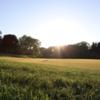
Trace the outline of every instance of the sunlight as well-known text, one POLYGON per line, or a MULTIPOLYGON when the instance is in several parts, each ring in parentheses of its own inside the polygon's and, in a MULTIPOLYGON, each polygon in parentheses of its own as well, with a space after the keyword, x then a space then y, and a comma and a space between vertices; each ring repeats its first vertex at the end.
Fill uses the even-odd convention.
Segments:
MULTIPOLYGON (((77 31, 77 32, 81 32, 84 31, 82 28, 77 22, 67 21, 59 19, 57 19, 54 21, 48 22, 45 27, 45 30, 43 27, 43 31, 57 32, 58 32, 61 33, 59 32, 69 33, 73 33, 77 31)), ((67 35, 68 35, 68 34, 67 33, 67 35)))
POLYGON ((81 40, 79 40, 79 37, 84 39, 87 37, 83 34, 86 33, 86 29, 80 24, 78 22, 72 21, 68 20, 70 21, 67 21, 63 19, 54 19, 56 20, 51 20, 44 23, 45 24, 40 25, 39 32, 41 36, 42 39, 42 37, 48 40, 49 38, 50 43, 46 45, 62 45, 68 43, 72 43, 76 41, 76 42, 81 40), (45 35, 42 35, 43 34, 45 35))

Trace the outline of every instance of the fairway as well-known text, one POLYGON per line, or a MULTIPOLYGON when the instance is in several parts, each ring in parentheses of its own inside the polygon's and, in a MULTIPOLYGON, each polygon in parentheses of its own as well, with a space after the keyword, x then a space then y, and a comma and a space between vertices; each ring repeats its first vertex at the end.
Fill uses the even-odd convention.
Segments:
POLYGON ((87 59, 41 59, 35 58, 37 59, 27 58, 7 57, 0 57, 0 100, 81 100, 100 100, 100 62, 99 60, 87 59))

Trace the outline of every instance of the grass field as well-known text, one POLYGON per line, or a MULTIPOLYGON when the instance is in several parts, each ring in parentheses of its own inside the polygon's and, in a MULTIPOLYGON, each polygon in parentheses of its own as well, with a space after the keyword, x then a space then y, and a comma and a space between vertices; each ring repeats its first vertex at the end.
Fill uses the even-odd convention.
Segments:
POLYGON ((100 100, 100 60, 94 60, 90 59, 86 60, 82 59, 38 59, 26 58, 6 57, 0 57, 0 100, 100 100))

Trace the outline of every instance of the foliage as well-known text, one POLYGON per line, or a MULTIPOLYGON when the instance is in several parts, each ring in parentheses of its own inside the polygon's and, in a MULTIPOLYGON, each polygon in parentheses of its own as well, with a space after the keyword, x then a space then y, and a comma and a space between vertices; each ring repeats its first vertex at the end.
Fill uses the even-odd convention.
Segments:
POLYGON ((25 36, 22 36, 19 40, 20 45, 21 49, 22 52, 20 53, 24 54, 28 54, 36 56, 39 55, 39 48, 40 44, 39 40, 33 38, 29 36, 23 35, 25 36))
POLYGON ((100 59, 100 42, 96 43, 93 42, 92 45, 91 45, 85 41, 80 42, 75 44, 60 46, 52 46, 47 48, 43 47, 40 47, 40 43, 41 44, 39 40, 34 38, 33 37, 24 35, 18 39, 17 38, 16 36, 11 34, 5 35, 4 35, 3 39, 1 36, 2 32, 0 30, 0 54, 4 54, 6 55, 10 54, 17 55, 15 54, 20 55, 25 55, 25 56, 27 55, 31 57, 35 57, 50 58, 91 58, 100 59))
POLYGON ((10 54, 14 54, 17 55, 15 54, 20 55, 30 55, 36 57, 38 57, 40 54, 40 50, 39 49, 40 45, 40 41, 37 39, 31 38, 33 37, 27 36, 25 35, 21 37, 20 37, 18 40, 16 36, 11 34, 6 34, 8 35, 4 35, 3 39, 0 35, 0 53, 6 54, 6 55, 10 54))
POLYGON ((16 53, 18 49, 19 44, 18 41, 17 37, 15 35, 9 34, 8 35, 4 35, 4 39, 3 37, 1 45, 2 47, 1 48, 2 52, 7 53, 16 53))

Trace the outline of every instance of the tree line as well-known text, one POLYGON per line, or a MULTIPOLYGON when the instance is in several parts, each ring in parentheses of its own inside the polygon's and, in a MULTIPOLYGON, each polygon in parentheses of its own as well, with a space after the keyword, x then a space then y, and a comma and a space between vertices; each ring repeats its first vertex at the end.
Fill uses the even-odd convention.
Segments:
POLYGON ((100 56, 100 42, 96 43, 93 42, 91 45, 88 43, 84 41, 71 45, 67 45, 59 47, 54 46, 54 47, 45 48, 41 48, 40 52, 41 51, 42 52, 42 56, 44 57, 51 58, 98 58, 99 60, 100 56))
POLYGON ((40 54, 40 50, 39 52, 40 46, 40 41, 37 39, 33 38, 29 36, 23 35, 23 36, 19 38, 18 39, 16 35, 11 34, 7 34, 2 37, 0 35, 0 54, 5 54, 20 55, 27 55, 35 57, 38 57, 40 54))
MULTIPOLYGON (((30 36, 23 35, 23 36, 19 38, 18 39, 16 35, 11 34, 7 34, 2 37, 1 35, 0 38, 0 54, 4 54, 7 55, 5 54, 21 55, 25 55, 33 57, 51 58, 98 58, 99 60, 100 56, 100 42, 93 42, 90 46, 90 44, 84 41, 71 45, 66 45, 58 47, 59 46, 52 46, 47 48, 43 47, 41 47, 41 42, 37 39, 33 38, 30 36)), ((2 33, 1 31, 0 34, 2 33)))

